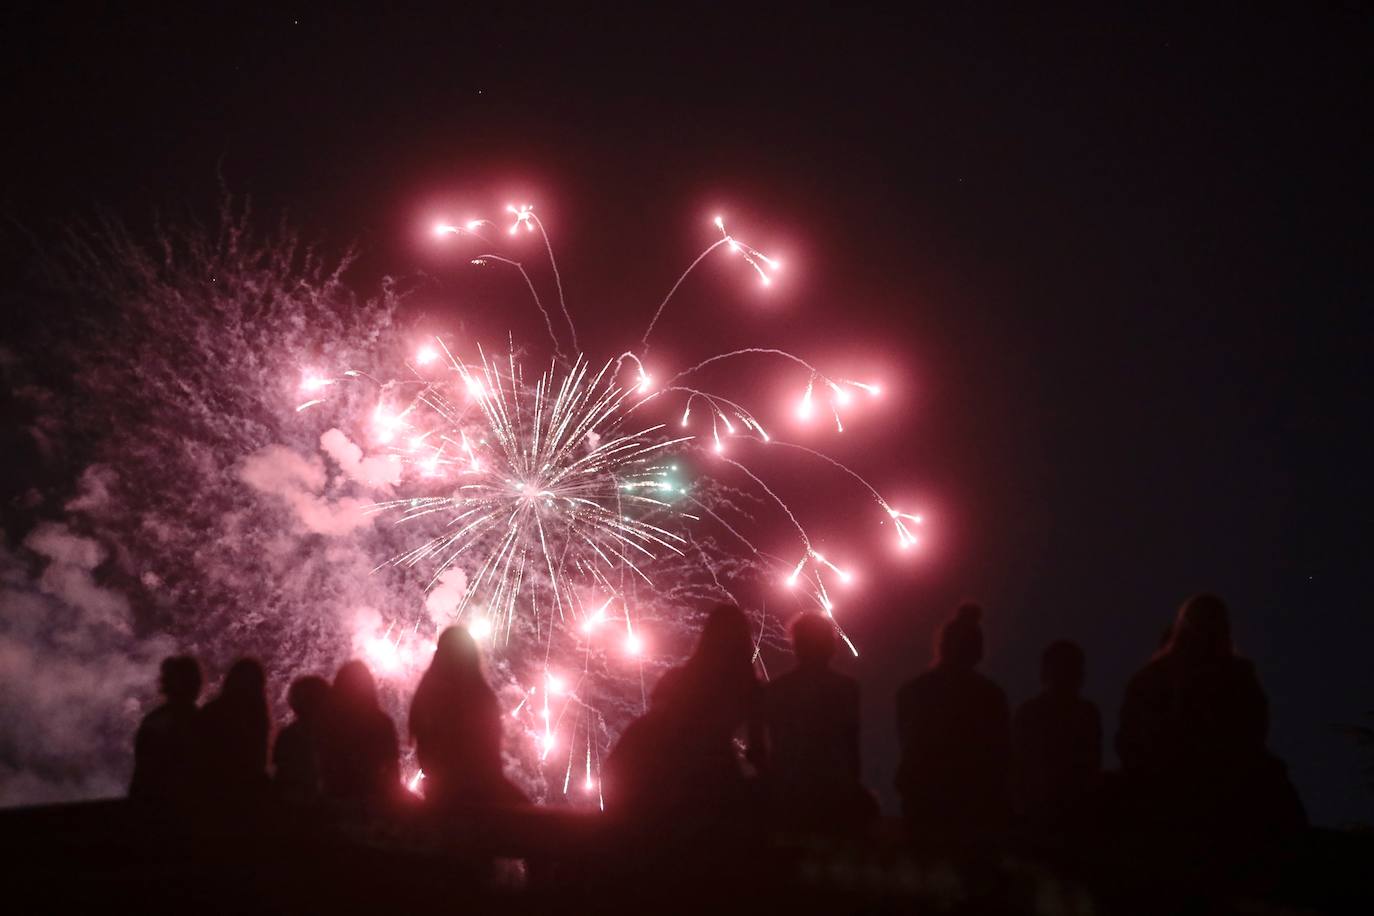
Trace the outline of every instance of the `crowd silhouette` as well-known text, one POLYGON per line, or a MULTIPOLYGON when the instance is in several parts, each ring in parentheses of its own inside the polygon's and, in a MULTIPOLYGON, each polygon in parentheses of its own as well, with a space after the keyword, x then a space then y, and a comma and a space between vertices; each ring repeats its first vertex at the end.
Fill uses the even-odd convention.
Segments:
MULTIPOLYGON (((894 701, 901 750, 894 780, 909 841, 914 847, 975 858, 1027 838, 1063 846, 1110 834, 1188 835, 1205 842, 1231 843, 1285 835, 1305 826, 1305 814, 1282 764, 1267 748, 1268 704, 1253 665, 1234 651, 1227 606, 1206 593, 1185 601, 1164 643, 1126 685, 1115 744, 1121 770, 1104 773, 1102 722, 1097 706, 1082 696, 1087 655, 1074 641, 1056 640, 1041 654, 1041 692, 1012 713, 1003 689, 978 670, 984 651, 982 608, 964 603, 939 630, 932 664, 901 687, 894 701)), ((410 705, 407 730, 424 778, 422 804, 402 785, 397 727, 378 702, 377 685, 363 661, 348 661, 330 682, 314 674, 297 678, 287 693, 294 719, 280 731, 269 755, 270 718, 263 667, 251 658, 234 662, 216 696, 197 709, 203 677, 195 658, 166 658, 159 674, 164 702, 146 715, 137 731, 130 799, 166 808, 232 807, 248 800, 375 810, 412 802, 437 813, 518 808, 529 799, 502 771, 503 716, 474 638, 462 627, 444 629, 410 705)), ((880 816, 875 797, 861 781, 859 684, 832 667, 837 635, 828 617, 804 613, 791 624, 794 668, 764 683, 756 674, 756 648, 744 613, 724 604, 709 613, 692 655, 654 684, 646 713, 626 728, 601 768, 606 822, 622 830, 636 848, 699 849, 703 838, 800 834, 852 839, 869 834, 880 816)))

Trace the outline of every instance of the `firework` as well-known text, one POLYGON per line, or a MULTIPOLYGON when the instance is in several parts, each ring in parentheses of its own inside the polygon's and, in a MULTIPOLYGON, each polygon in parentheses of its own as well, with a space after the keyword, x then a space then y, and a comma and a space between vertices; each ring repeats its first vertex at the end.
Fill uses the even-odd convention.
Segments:
MULTIPOLYGON (((553 785, 600 803, 599 764, 618 724, 644 707, 644 667, 671 661, 697 610, 707 600, 737 600, 735 584, 750 579, 770 581, 828 618, 851 651, 858 652, 836 619, 835 587, 849 584, 856 574, 822 555, 798 517, 754 467, 726 454, 730 439, 748 439, 768 448, 810 456, 852 478, 876 503, 875 521, 893 526, 900 548, 914 547, 921 516, 896 509, 858 473, 814 448, 778 440, 747 405, 701 387, 693 377, 715 362, 740 359, 778 359, 805 380, 795 416, 806 423, 822 401, 841 433, 841 410, 857 395, 879 397, 879 384, 831 376, 793 353, 773 348, 745 348, 709 357, 657 383, 644 364, 651 334, 673 296, 700 263, 719 248, 740 257, 765 286, 771 284, 782 264, 727 232, 722 217, 712 221, 721 235, 694 259, 654 311, 637 350, 596 362, 581 350, 547 232, 532 206, 508 206, 507 237, 538 233, 548 255, 573 355, 568 356, 535 284, 520 258, 493 250, 472 255, 471 263, 511 265, 519 272, 550 336, 554 358, 539 370, 527 371, 523 352, 512 344, 496 357, 477 346, 465 353, 441 336, 420 345, 403 376, 384 381, 350 370, 333 379, 313 367, 303 374, 301 411, 324 404, 338 381, 370 385, 375 392, 369 421, 374 447, 406 464, 401 497, 372 505, 371 510, 417 533, 413 546, 381 564, 425 569, 431 591, 427 612, 365 641, 374 665, 384 674, 414 669, 436 625, 459 622, 503 660, 510 677, 510 717, 520 724, 542 769, 558 763, 553 785), (796 532, 799 547, 792 557, 765 552, 742 530, 733 493, 774 507, 796 532), (703 466, 718 472, 692 478, 691 469, 703 466)), ((435 226, 438 236, 470 236, 489 246, 490 220, 435 226)), ((759 647, 778 630, 778 615, 745 606, 756 621, 759 647)))

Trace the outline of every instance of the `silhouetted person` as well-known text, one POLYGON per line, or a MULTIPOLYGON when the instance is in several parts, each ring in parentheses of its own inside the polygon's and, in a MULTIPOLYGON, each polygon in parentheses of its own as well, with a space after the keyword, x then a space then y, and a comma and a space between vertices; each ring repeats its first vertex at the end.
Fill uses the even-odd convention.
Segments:
POLYGON ((765 782, 774 819, 790 826, 812 829, 841 829, 859 826, 877 814, 876 802, 860 783, 859 717, 859 686, 855 680, 831 669, 830 664, 836 650, 835 625, 819 614, 804 614, 794 621, 790 630, 797 667, 769 683, 764 690, 763 720, 768 740, 768 750, 765 782))
POLYGON ((1117 748, 1129 789, 1135 796, 1137 810, 1157 826, 1194 832, 1243 834, 1247 832, 1292 829, 1305 824, 1305 816, 1281 762, 1267 751, 1268 703, 1251 662, 1234 654, 1228 608, 1217 596, 1204 594, 1188 599, 1180 609, 1168 643, 1128 684, 1121 712, 1117 748))
POLYGON ((897 695, 897 716, 901 750, 896 785, 902 800, 903 815, 915 837, 958 851, 968 851, 999 838, 1009 821, 1010 740, 1008 704, 1000 687, 974 669, 984 655, 980 607, 965 603, 941 630, 934 666, 904 685, 897 695))
POLYGON ((681 667, 667 671, 655 687, 651 709, 647 715, 629 727, 608 760, 605 782, 606 803, 611 811, 643 820, 665 815, 675 817, 677 824, 709 822, 741 813, 747 805, 748 790, 735 747, 736 734, 748 724, 751 751, 758 745, 760 688, 753 671, 753 645, 746 616, 736 606, 719 605, 710 613, 694 653, 681 667))
POLYGON ((466 629, 450 626, 440 634, 431 664, 419 682, 410 710, 409 728, 416 745, 417 760, 425 776, 423 784, 426 802, 442 806, 457 804, 511 805, 528 803, 525 795, 504 776, 501 751, 502 718, 496 695, 485 679, 477 644, 466 629))
POLYGON ((135 741, 134 769, 129 791, 130 798, 143 802, 166 804, 183 804, 194 797, 197 762, 195 752, 197 702, 202 686, 202 674, 198 662, 190 656, 173 656, 163 660, 160 669, 160 690, 166 700, 144 717, 137 731, 135 741))
POLYGON ((1101 772, 1102 736, 1100 713, 1095 705, 1081 696, 1085 675, 1085 654, 1079 645, 1063 640, 1052 643, 1042 654, 1041 672, 1042 692, 1018 708, 1013 720, 1017 797, 1022 811, 1034 828, 1057 829, 1075 826, 1084 817, 1087 800, 1098 784, 1101 772))
POLYGON ((649 697, 649 711, 628 724, 611 750, 603 769, 602 792, 607 810, 617 817, 635 817, 643 819, 659 814, 665 806, 665 797, 658 790, 658 781, 666 764, 667 749, 672 740, 671 725, 663 709, 662 678, 649 697))
POLYGON ((317 799, 322 792, 321 771, 321 750, 330 697, 330 684, 323 678, 313 674, 295 679, 288 691, 288 703, 296 718, 278 734, 273 749, 274 782, 279 796, 292 801, 311 801, 317 799))
POLYGON ((334 800, 371 803, 394 800, 399 794, 399 747, 394 723, 379 705, 375 680, 363 661, 351 660, 340 668, 329 693, 321 760, 321 777, 325 794, 334 800))
POLYGON ((254 659, 240 659, 232 665, 217 696, 205 704, 197 719, 197 755, 200 761, 200 790, 210 802, 231 802, 262 795, 267 787, 266 767, 270 724, 263 667, 254 659))

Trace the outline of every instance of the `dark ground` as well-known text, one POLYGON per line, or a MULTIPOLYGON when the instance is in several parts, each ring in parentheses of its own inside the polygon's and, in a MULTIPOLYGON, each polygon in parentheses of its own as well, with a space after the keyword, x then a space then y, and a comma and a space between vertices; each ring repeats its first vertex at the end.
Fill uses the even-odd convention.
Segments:
POLYGON ((1366 879, 1374 843, 1368 836, 1319 830, 1223 866, 1217 850, 1151 847, 1123 836, 1068 856, 1024 845, 981 862, 954 864, 940 857, 915 853, 902 843, 900 824, 886 821, 866 841, 830 842, 778 836, 741 845, 725 839, 693 847, 657 869, 645 864, 642 848, 625 849, 596 817, 543 811, 474 814, 441 828, 413 813, 399 818, 329 817, 297 811, 238 812, 193 830, 118 802, 7 811, 0 815, 0 848, 7 865, 6 899, 23 902, 23 912, 214 912, 301 913, 426 912, 579 913, 711 912, 1072 914, 1243 913, 1368 913, 1374 897, 1366 879), (532 857, 528 868, 491 857, 532 857))

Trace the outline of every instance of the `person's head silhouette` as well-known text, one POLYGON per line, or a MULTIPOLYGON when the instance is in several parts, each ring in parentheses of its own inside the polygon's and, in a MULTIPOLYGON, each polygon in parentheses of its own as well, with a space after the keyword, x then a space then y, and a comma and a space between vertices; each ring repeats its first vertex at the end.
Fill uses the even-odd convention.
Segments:
POLYGON ((1050 644, 1043 652, 1041 663, 1041 681, 1043 686, 1052 693, 1076 695, 1081 692, 1085 678, 1085 653, 1079 645, 1069 640, 1059 640, 1050 644))
POLYGON ((378 704, 375 680, 365 663, 359 660, 350 660, 343 665, 336 674, 333 686, 333 692, 335 700, 341 709, 354 710, 363 710, 375 708, 378 704))
POLYGON ((955 616, 942 627, 938 641, 936 662, 941 667, 963 670, 972 670, 983 658, 983 635, 981 625, 982 608, 974 603, 965 603, 956 610, 955 616))
POLYGON ((443 631, 438 638, 430 669, 440 675, 454 679, 483 679, 480 650, 475 639, 466 628, 459 626, 450 626, 443 631))
POLYGON ((195 658, 188 656, 172 656, 163 660, 160 667, 160 690, 170 703, 193 703, 198 699, 202 686, 202 674, 199 664, 195 658))
POLYGON ((1169 641, 1164 650, 1166 656, 1190 664, 1231 657, 1234 653, 1231 632, 1229 610, 1224 602, 1214 594, 1203 593, 1187 599, 1180 608, 1169 641))
POLYGON ((747 618, 737 606, 730 604, 719 604, 711 611, 703 628, 701 636, 689 664, 723 674, 746 672, 752 678, 753 645, 747 618))
POLYGON ((237 661, 232 665, 224 680, 221 693, 226 696, 265 697, 265 673, 261 664, 254 659, 245 658, 237 661))
POLYGON ((796 618, 791 626, 791 637, 793 650, 800 668, 823 668, 827 666, 836 652, 836 643, 834 625, 820 614, 806 613, 796 618))
POLYGON ((317 721, 323 713, 328 703, 330 688, 329 683, 322 677, 315 675, 306 675, 294 680, 288 690, 287 701, 293 712, 299 720, 309 722, 317 721))

